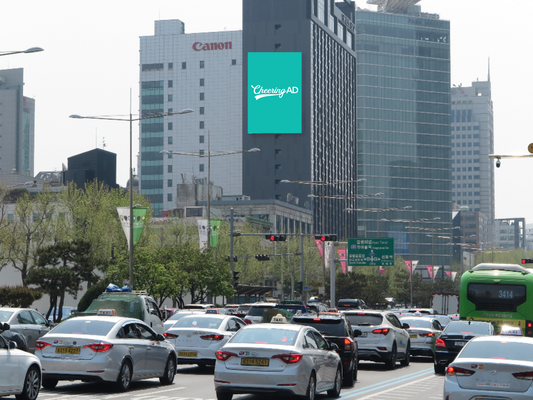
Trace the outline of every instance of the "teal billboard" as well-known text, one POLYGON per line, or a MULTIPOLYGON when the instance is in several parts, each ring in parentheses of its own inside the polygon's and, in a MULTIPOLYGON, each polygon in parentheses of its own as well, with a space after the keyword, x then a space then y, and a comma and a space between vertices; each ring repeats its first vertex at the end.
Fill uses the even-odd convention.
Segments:
POLYGON ((302 133, 302 54, 297 52, 249 52, 248 57, 248 82, 247 86, 248 116, 248 134, 297 134, 302 133))

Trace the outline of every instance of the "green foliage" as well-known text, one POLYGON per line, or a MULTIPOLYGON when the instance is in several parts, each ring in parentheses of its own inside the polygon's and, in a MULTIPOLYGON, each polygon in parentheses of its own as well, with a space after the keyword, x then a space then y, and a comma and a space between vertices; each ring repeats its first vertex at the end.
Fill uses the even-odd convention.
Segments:
POLYGON ((0 288, 0 306, 7 307, 12 307, 29 308, 33 302, 42 298, 42 292, 38 290, 22 286, 5 286, 0 288))
POLYGON ((102 280, 88 288, 86 292, 81 298, 78 304, 77 308, 80 313, 86 310, 92 302, 94 300, 102 293, 104 292, 108 284, 106 280, 102 280))

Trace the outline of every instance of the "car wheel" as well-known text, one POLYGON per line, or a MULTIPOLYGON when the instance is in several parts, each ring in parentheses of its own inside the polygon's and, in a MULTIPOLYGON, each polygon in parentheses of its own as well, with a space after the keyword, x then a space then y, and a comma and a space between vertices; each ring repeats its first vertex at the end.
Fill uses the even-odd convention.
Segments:
POLYGON ((230 393, 220 392, 216 392, 216 394, 217 400, 232 400, 233 396, 234 395, 230 393))
POLYGON ((395 369, 396 365, 397 352, 396 348, 396 344, 394 344, 390 355, 390 359, 386 361, 386 367, 391 370, 395 369))
POLYGON ((434 362, 434 370, 435 374, 444 374, 445 370, 445 366, 440 364, 437 364, 436 359, 434 362))
POLYGON ((410 362, 410 342, 408 342, 405 355, 405 360, 404 358, 401 362, 401 365, 405 367, 409 366, 410 362))
POLYGON ((21 394, 15 396, 19 400, 33 400, 37 399, 39 392, 41 384, 41 378, 39 369, 35 366, 31 366, 26 375, 24 382, 23 390, 21 394))
POLYGON ((57 385, 58 384, 58 380, 56 379, 43 379, 42 382, 42 387, 46 389, 50 390, 54 389, 57 385))
POLYGON ((163 377, 159 378, 161 384, 165 385, 169 385, 172 384, 176 373, 176 365, 174 357, 171 354, 167 360, 167 361, 163 377))
POLYGON ((312 372, 310 378, 306 393, 304 397, 305 400, 314 400, 316 395, 316 378, 314 372, 312 372))
POLYGON ((327 393, 330 397, 337 398, 340 396, 342 379, 341 376, 341 371, 340 367, 338 367, 335 375, 334 386, 333 388, 327 391, 327 393))
POLYGON ((122 365, 116 382, 117 388, 119 391, 123 392, 127 391, 130 387, 132 379, 132 369, 131 365, 129 361, 125 361, 122 365))
POLYGON ((357 364, 354 362, 351 367, 349 371, 347 371, 343 378, 343 385, 348 387, 352 387, 356 378, 357 374, 357 364))

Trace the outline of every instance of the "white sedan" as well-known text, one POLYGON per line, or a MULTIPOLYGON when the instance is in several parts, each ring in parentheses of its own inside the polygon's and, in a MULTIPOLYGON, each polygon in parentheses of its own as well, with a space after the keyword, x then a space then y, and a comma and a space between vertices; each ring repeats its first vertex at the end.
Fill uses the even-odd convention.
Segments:
MULTIPOLYGON (((15 395, 18 400, 35 400, 38 396, 41 384, 41 365, 38 358, 34 355, 16 348, 15 342, 9 342, 0 335, 0 396, 4 396, 15 395)), ((0 330, 5 328, 10 329, 1 323, 0 330)))
POLYGON ((217 400, 231 400, 234 394, 263 394, 273 398, 278 395, 301 396, 308 400, 313 400, 318 392, 326 391, 330 397, 339 397, 342 383, 342 367, 340 358, 336 351, 339 347, 335 344, 329 344, 315 328, 304 325, 276 323, 251 324, 238 331, 229 342, 217 352, 217 361, 215 366, 214 379, 217 400))
POLYGON ((473 399, 498 399, 529 400, 533 398, 533 363, 531 355, 533 351, 533 343, 532 338, 507 336, 480 336, 474 338, 467 343, 451 364, 447 367, 444 388, 444 399, 468 400, 473 399))
POLYGON ((232 315, 218 314, 195 313, 181 318, 171 327, 164 334, 167 340, 174 345, 178 356, 178 364, 197 364, 202 367, 208 365, 214 365, 216 361, 216 353, 235 333, 246 325, 240 318, 232 315))
POLYGON ((86 317, 75 317, 64 321, 36 342, 36 354, 43 365, 43 388, 53 389, 60 380, 81 380, 86 382, 113 381, 121 392, 128 390, 132 381, 141 379, 158 378, 163 385, 172 384, 176 370, 176 357, 173 346, 141 320, 114 316, 88 316, 86 317))

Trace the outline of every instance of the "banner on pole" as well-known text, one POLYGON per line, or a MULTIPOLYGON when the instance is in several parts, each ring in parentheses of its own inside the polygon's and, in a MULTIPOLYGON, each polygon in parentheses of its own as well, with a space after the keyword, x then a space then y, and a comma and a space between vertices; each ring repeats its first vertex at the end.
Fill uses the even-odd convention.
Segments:
POLYGON ((433 266, 427 266, 427 269, 431 280, 434 281, 433 268, 433 266))
POLYGON ((324 257, 324 249, 323 242, 315 239, 316 245, 322 258, 324 257))
POLYGON ((331 253, 331 242, 324 242, 324 259, 325 267, 328 268, 329 268, 330 264, 330 257, 334 256, 331 253))
MULTIPOLYGON (((339 259, 345 260, 346 258, 346 249, 339 248, 337 250, 339 257, 339 259)), ((341 265, 343 274, 346 274, 346 261, 341 261, 341 265)))
MULTIPOLYGON (((144 222, 146 218, 147 208, 134 207, 133 210, 133 247, 134 249, 139 240, 144 226, 144 222)), ((125 233, 128 245, 129 250, 131 245, 129 232, 130 226, 130 207, 117 207, 117 210, 121 224, 125 233)))
POLYGON ((221 224, 221 220, 219 219, 211 219, 210 222, 211 226, 210 243, 211 247, 218 247, 220 228, 221 224))
POLYGON ((196 221, 198 222, 197 223, 199 235, 199 242, 200 250, 204 250, 207 246, 207 238, 208 236, 207 231, 208 233, 207 227, 208 221, 205 219, 200 219, 196 221))

